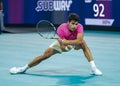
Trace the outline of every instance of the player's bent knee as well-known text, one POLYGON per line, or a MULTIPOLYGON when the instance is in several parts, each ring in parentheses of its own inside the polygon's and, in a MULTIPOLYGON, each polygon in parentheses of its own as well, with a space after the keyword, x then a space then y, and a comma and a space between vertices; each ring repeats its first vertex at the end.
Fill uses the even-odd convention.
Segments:
POLYGON ((84 40, 80 42, 81 48, 84 49, 88 49, 88 47, 85 41, 84 40))

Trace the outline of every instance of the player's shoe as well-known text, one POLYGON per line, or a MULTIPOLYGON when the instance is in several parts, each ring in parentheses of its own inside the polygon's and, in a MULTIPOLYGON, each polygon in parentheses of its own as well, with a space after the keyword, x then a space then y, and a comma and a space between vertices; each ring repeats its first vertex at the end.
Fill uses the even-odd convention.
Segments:
POLYGON ((102 75, 102 73, 98 68, 94 68, 93 70, 92 68, 91 74, 96 75, 102 75))
POLYGON ((10 73, 13 74, 20 74, 25 72, 26 70, 22 67, 14 67, 10 69, 10 73))

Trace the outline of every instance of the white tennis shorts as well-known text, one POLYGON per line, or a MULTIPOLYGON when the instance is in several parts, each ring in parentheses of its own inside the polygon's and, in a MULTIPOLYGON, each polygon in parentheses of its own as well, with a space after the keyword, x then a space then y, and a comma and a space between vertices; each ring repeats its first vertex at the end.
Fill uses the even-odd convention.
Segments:
POLYGON ((53 42, 49 47, 54 49, 58 51, 60 53, 64 52, 63 51, 60 47, 60 45, 58 41, 59 40, 57 40, 53 42))
MULTIPOLYGON (((53 42, 49 47, 54 49, 58 51, 60 53, 62 53, 63 51, 61 48, 59 43, 57 39, 56 41, 53 42)), ((72 48, 75 49, 75 46, 73 45, 71 45, 71 49, 64 51, 65 52, 67 52, 71 50, 72 48)))

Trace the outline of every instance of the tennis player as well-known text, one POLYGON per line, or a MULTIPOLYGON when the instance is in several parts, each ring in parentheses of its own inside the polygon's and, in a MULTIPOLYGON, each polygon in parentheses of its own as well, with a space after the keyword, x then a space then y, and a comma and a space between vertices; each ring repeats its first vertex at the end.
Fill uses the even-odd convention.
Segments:
POLYGON ((39 64, 39 63, 52 56, 53 55, 57 54, 58 53, 66 52, 72 49, 72 47, 75 51, 76 50, 82 49, 86 58, 90 64, 91 70, 91 74, 98 75, 102 75, 102 73, 96 66, 93 58, 89 48, 88 47, 84 39, 83 27, 79 22, 79 16, 77 14, 73 13, 71 13, 68 17, 68 22, 66 23, 61 24, 58 28, 57 31, 57 33, 59 37, 59 39, 52 43, 45 51, 42 55, 36 57, 30 62, 24 66, 22 67, 14 67, 10 69, 10 73, 13 74, 23 73, 28 69, 39 64))

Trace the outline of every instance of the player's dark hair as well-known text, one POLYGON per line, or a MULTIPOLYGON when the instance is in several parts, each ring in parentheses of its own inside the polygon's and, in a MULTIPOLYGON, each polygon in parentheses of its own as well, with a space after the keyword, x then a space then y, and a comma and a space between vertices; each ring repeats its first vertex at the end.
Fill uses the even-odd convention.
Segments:
POLYGON ((74 21, 80 22, 79 21, 79 17, 76 13, 72 13, 68 16, 68 20, 69 22, 73 20, 74 21))

